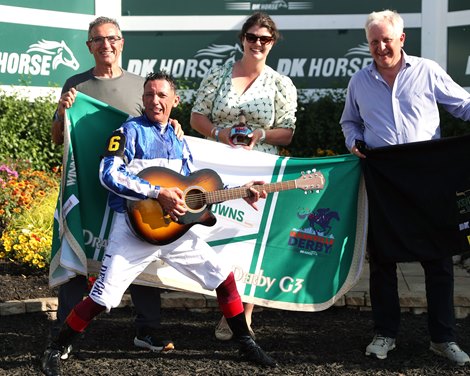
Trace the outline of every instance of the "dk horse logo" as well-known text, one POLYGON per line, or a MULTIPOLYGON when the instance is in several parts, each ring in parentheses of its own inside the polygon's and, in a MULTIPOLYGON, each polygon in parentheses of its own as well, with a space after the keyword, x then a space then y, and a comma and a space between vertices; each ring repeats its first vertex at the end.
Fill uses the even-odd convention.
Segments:
POLYGON ((207 48, 198 50, 195 57, 202 57, 206 56, 211 57, 222 58, 227 59, 224 61, 230 61, 234 62, 239 56, 243 54, 243 52, 239 44, 237 43, 233 45, 224 45, 212 44, 207 48))
POLYGON ((50 41, 42 39, 36 43, 29 46, 27 53, 36 52, 42 53, 42 54, 54 56, 52 60, 52 67, 54 70, 61 64, 69 67, 75 71, 79 69, 80 65, 76 58, 71 50, 63 40, 60 42, 54 41, 50 41))

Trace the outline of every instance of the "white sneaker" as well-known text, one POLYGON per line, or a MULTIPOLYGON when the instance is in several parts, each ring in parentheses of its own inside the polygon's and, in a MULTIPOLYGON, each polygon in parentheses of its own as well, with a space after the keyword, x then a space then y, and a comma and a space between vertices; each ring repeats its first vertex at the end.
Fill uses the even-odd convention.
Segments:
POLYGON ((437 343, 431 342, 430 346, 430 350, 439 355, 445 357, 454 362, 460 366, 470 363, 470 359, 467 353, 460 349, 460 348, 455 342, 451 342, 437 343))
MULTIPOLYGON (((228 341, 232 339, 233 337, 233 333, 223 315, 222 317, 215 329, 215 337, 219 340, 224 341, 228 341)), ((250 325, 248 325, 248 327, 249 333, 253 340, 257 339, 256 338, 255 334, 250 325)))
POLYGON ((383 336, 379 335, 375 335, 371 343, 367 347, 365 353, 366 356, 374 356, 379 359, 387 359, 387 353, 395 348, 395 339, 393 338, 383 336))
POLYGON ((215 329, 215 337, 219 340, 224 341, 228 341, 232 339, 233 335, 233 333, 224 317, 222 315, 222 317, 215 329))
POLYGON ((61 352, 61 357, 59 357, 63 360, 67 360, 72 350, 72 345, 68 345, 70 346, 65 347, 62 353, 61 352))

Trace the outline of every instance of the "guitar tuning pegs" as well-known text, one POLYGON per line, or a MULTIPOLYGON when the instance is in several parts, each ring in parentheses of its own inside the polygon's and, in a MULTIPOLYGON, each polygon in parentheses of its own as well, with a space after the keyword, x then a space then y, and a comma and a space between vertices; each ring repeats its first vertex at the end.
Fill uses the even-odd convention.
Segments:
POLYGON ((320 191, 318 190, 316 190, 317 195, 320 191))
POLYGON ((307 170, 307 174, 311 174, 311 170, 307 170))

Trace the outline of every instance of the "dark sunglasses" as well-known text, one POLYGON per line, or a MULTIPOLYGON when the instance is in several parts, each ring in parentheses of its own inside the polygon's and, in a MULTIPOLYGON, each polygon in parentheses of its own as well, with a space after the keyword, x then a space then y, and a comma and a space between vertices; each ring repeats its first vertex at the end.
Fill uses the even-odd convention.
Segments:
POLYGON ((269 36, 258 36, 254 34, 250 33, 245 33, 245 39, 250 43, 256 43, 258 39, 262 45, 264 45, 273 41, 274 39, 273 37, 269 36))

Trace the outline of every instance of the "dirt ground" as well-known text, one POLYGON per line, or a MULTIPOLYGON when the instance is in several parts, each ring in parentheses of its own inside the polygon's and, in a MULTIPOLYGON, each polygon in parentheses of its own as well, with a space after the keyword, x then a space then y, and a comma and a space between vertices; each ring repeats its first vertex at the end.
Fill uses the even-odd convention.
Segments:
MULTIPOLYGON (((333 307, 325 311, 313 313, 293 312, 265 309, 254 314, 253 328, 257 335, 257 343, 280 364, 274 369, 260 368, 237 360, 236 344, 217 341, 213 334, 214 327, 220 317, 219 312, 199 313, 182 310, 162 310, 162 334, 174 341, 176 350, 169 354, 156 354, 135 348, 133 344, 133 312, 131 308, 116 309, 109 314, 103 314, 91 324, 84 339, 79 342, 79 350, 68 360, 63 362, 63 372, 64 376, 91 375, 109 376, 158 375, 283 375, 350 376, 354 375, 395 376, 422 376, 426 375, 461 376, 470 374, 470 367, 457 367, 428 351, 429 341, 426 324, 426 315, 403 314, 401 331, 397 341, 397 349, 390 353, 388 359, 381 361, 365 357, 364 350, 371 338, 372 328, 371 314, 354 309, 333 307)), ((38 358, 45 347, 51 322, 45 313, 31 313, 27 314, 0 317, 0 375, 40 375, 38 358)), ((0 301, 48 296, 54 293, 47 288, 47 277, 13 275, 0 270, 0 301)), ((470 317, 457 321, 460 346, 470 352, 470 317)))

